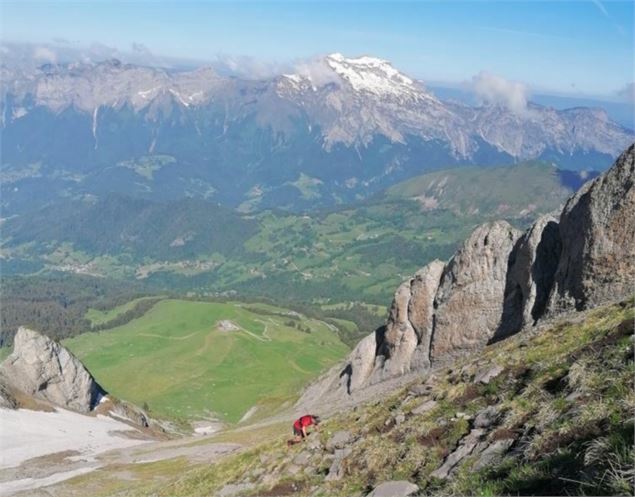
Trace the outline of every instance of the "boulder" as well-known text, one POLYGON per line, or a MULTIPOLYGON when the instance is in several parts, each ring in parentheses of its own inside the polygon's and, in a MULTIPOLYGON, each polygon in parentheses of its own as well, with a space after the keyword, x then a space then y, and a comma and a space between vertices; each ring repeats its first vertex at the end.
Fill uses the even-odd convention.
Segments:
POLYGON ((496 423, 499 417, 499 413, 498 409, 494 406, 488 406, 482 410, 477 413, 474 422, 474 428, 487 428, 496 423))
POLYGON ((501 460, 504 455, 508 452, 509 448, 513 445, 514 441, 513 439, 502 439, 493 442, 484 449, 480 454, 479 458, 472 468, 477 471, 491 465, 495 464, 501 460))
POLYGON ((464 243, 445 268, 435 300, 436 311, 434 332, 431 347, 431 362, 446 360, 482 347, 493 337, 499 327, 503 309, 503 303, 509 259, 516 242, 520 236, 520 232, 504 221, 497 221, 479 226, 464 243))
POLYGON ((312 455, 309 451, 305 451, 296 455, 292 460, 293 464, 301 466, 306 466, 309 462, 311 459, 312 455))
POLYGON ((632 294, 635 277, 635 190, 635 145, 631 145, 616 161, 610 169, 600 176, 584 185, 566 204, 561 215, 559 225, 562 250, 548 305, 549 315, 571 310, 582 310, 632 294))
POLYGON ((10 386, 35 397, 44 399, 60 406, 82 412, 88 412, 94 408, 105 393, 81 362, 63 346, 49 338, 25 327, 20 327, 14 339, 14 350, 0 366, 0 371, 10 386))
POLYGON ((484 431, 480 429, 474 429, 460 441, 459 446, 447 457, 442 465, 436 470, 431 473, 431 476, 442 479, 444 479, 448 477, 450 473, 461 461, 472 453, 479 443, 484 433, 484 431))
POLYGON ((415 493, 419 490, 418 486, 410 482, 403 480, 405 481, 391 481, 382 483, 367 495, 367 497, 407 497, 415 493))
POLYGON ((504 368, 498 365, 495 365, 481 369, 477 372, 474 379, 474 383, 488 384, 494 379, 500 375, 504 370, 504 368))
POLYGON ((438 403, 434 400, 427 400, 412 410, 412 414, 419 415, 423 414, 430 411, 431 410, 436 407, 438 403))
POLYGON ((423 396, 429 394, 432 389, 431 385, 425 384, 418 384, 410 387, 408 391, 408 394, 416 397, 423 396))
POLYGON ((334 453, 334 458, 328 473, 325 478, 325 481, 336 481, 341 479, 344 475, 344 471, 343 462, 346 457, 352 453, 352 449, 349 447, 342 449, 336 449, 334 453))
POLYGON ((348 445, 353 439, 353 436, 350 431, 342 430, 334 433, 331 438, 326 442, 326 448, 330 453, 336 449, 341 449, 348 445))

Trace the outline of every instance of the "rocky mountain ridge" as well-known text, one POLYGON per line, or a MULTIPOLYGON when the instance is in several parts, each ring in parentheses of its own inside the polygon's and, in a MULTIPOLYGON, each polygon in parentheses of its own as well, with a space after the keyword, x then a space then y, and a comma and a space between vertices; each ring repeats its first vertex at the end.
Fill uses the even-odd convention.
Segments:
POLYGON ((593 150, 615 156, 632 138, 632 134, 615 123, 602 110, 581 108, 559 111, 533 104, 521 113, 498 106, 469 107, 457 104, 447 104, 438 99, 419 82, 398 71, 388 61, 368 56, 351 58, 335 53, 299 66, 297 73, 283 75, 272 80, 252 81, 220 76, 208 66, 187 72, 172 72, 161 68, 143 67, 111 60, 96 64, 82 63, 43 66, 34 74, 24 75, 3 71, 2 124, 6 127, 39 107, 44 107, 57 114, 72 108, 91 115, 95 147, 99 147, 98 133, 99 113, 128 108, 135 112, 145 111, 145 119, 153 123, 169 117, 173 121, 191 120, 188 110, 221 104, 225 109, 225 128, 229 127, 244 113, 240 108, 253 107, 261 124, 288 135, 294 119, 306 119, 310 126, 320 127, 327 150, 337 144, 365 146, 377 135, 383 135, 393 142, 407 142, 407 135, 418 135, 425 140, 437 139, 448 143, 455 157, 470 158, 475 153, 481 140, 514 157, 524 159, 537 157, 548 147, 571 153, 574 149, 593 150))
POLYGON ((601 109, 579 108, 560 110, 529 103, 521 110, 488 103, 476 107, 440 100, 420 82, 398 71, 387 61, 367 56, 354 58, 334 54, 299 65, 295 72, 264 80, 249 80, 223 76, 208 67, 185 72, 113 62, 46 65, 28 73, 2 68, 1 128, 3 136, 3 204, 8 213, 35 196, 42 204, 68 194, 117 192, 161 200, 192 196, 250 210, 275 207, 298 209, 328 206, 360 200, 391 185, 427 171, 455 165, 476 164, 501 165, 534 158, 555 163, 559 168, 604 169, 633 139, 633 132, 615 123, 601 109))
POLYGON ((523 234, 505 222, 488 223, 477 228, 447 264, 434 260, 397 288, 386 324, 362 340, 352 352, 344 365, 332 370, 305 392, 298 405, 305 405, 346 399, 354 395, 363 397, 364 389, 415 372, 421 372, 446 363, 529 327, 544 318, 556 316, 564 312, 588 309, 609 301, 625 298, 634 293, 635 269, 635 187, 635 145, 631 145, 618 159, 610 170, 586 184, 567 202, 557 222, 552 216, 542 216, 523 234))

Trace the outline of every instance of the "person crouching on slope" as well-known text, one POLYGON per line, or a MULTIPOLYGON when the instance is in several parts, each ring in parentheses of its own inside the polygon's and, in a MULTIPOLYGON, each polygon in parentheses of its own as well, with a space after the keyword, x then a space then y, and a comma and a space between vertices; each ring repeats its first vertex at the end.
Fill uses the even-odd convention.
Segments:
POLYGON ((294 439, 289 441, 289 445, 295 444, 301 442, 308 436, 307 429, 308 426, 315 425, 316 431, 319 431, 320 420, 319 416, 307 414, 299 418, 295 421, 293 425, 293 429, 294 439))

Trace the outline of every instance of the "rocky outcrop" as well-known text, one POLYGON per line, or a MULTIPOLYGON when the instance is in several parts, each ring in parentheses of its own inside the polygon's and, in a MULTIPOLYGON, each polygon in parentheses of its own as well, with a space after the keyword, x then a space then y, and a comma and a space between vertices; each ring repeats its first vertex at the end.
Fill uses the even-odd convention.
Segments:
POLYGON ((382 368, 382 376, 390 377, 404 373, 412 369, 418 369, 430 366, 429 353, 433 327, 434 301, 444 267, 441 261, 435 260, 417 272, 412 279, 403 283, 398 289, 393 300, 382 341, 377 354, 386 358, 382 368))
POLYGON ((635 292, 635 145, 631 145, 618 159, 610 170, 584 185, 566 204, 560 218, 560 234, 562 241, 562 250, 547 311, 552 314, 567 310, 582 310, 635 292))
POLYGON ((94 408, 105 393, 79 360, 65 348, 53 340, 25 327, 20 327, 14 339, 14 350, 0 366, 0 374, 8 385, 29 395, 46 400, 54 404, 81 412, 88 412, 94 408))
POLYGON ((0 376, 0 408, 14 409, 18 408, 19 404, 15 398, 9 387, 5 385, 3 380, 0 376))
POLYGON ((493 341, 503 338, 517 332, 523 328, 534 324, 544 313, 552 286, 562 247, 558 224, 553 215, 546 215, 539 218, 518 240, 510 257, 510 263, 506 278, 506 285, 503 306, 503 314, 500 324, 493 341))
POLYGON ((404 480, 402 481, 393 481, 385 482, 379 485, 366 496, 368 497, 407 497, 415 493, 419 490, 418 486, 410 482, 404 480))
POLYGON ((435 299, 435 325, 430 357, 432 362, 448 359, 483 346, 492 338, 499 327, 502 313, 507 271, 511 252, 521 233, 503 220, 480 226, 474 231, 447 265, 435 299))
MULTIPOLYGON (((446 362, 534 325, 542 318, 565 310, 582 309, 635 293, 635 146, 631 146, 609 171, 588 183, 567 202, 558 223, 553 216, 542 216, 523 234, 503 220, 478 226, 446 265, 435 260, 397 288, 386 324, 360 342, 343 366, 333 370, 306 391, 299 404, 328 395, 340 398, 390 380, 446 362)), ((480 382, 486 383, 501 371, 491 371, 480 382)))

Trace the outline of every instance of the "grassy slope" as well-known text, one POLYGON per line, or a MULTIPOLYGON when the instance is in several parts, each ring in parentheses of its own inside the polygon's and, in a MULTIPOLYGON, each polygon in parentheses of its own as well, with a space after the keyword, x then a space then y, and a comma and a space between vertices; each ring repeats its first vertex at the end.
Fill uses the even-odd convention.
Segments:
POLYGON ((232 303, 226 304, 173 300, 166 300, 157 304, 143 316, 123 326, 100 333, 87 333, 64 342, 84 363, 106 389, 118 397, 141 405, 145 402, 155 414, 177 417, 201 417, 212 411, 230 422, 236 422, 253 404, 260 403, 266 412, 292 398, 307 381, 344 356, 348 349, 324 323, 303 318, 295 321, 304 328, 311 328, 310 334, 287 325, 293 322, 284 309, 250 307, 232 303), (229 320, 241 327, 240 331, 222 332, 215 325, 221 320, 229 320))
POLYGON ((484 213, 498 212, 501 216, 522 217, 539 208, 554 209, 572 192, 562 184, 559 174, 555 167, 543 162, 527 162, 519 166, 507 167, 483 168, 471 166, 430 173, 413 178, 388 189, 387 197, 412 198, 423 196, 438 200, 437 208, 448 209, 458 213, 465 214, 477 210, 484 213))
POLYGON ((142 297, 137 299, 133 299, 125 303, 104 311, 92 308, 89 308, 85 316, 89 321, 92 326, 108 323, 110 321, 133 309, 139 302, 153 298, 155 297, 142 297))
MULTIPOLYGON (((348 429, 359 439, 351 445, 353 452, 344 462, 344 476, 340 481, 328 482, 324 479, 330 464, 329 455, 321 449, 310 451, 309 473, 294 472, 292 458, 306 449, 300 446, 289 449, 284 443, 287 433, 211 466, 197 466, 184 473, 181 463, 174 461, 177 470, 162 462, 159 474, 173 481, 159 485, 140 479, 130 485, 137 488, 133 495, 186 496, 212 495, 229 482, 250 482, 255 484, 253 494, 266 495, 310 494, 315 495, 364 495, 376 484, 393 479, 406 479, 416 483, 429 495, 489 495, 512 494, 582 495, 633 494, 633 414, 635 407, 633 348, 632 341, 635 311, 633 299, 622 304, 604 307, 584 315, 584 320, 563 321, 539 333, 522 334, 489 347, 475 358, 469 358, 422 381, 431 387, 430 393, 414 398, 406 390, 327 420, 319 436, 324 443, 335 430, 348 429), (489 439, 513 437, 512 452, 499 463, 478 471, 471 470, 476 458, 467 457, 452 481, 434 479, 431 474, 470 429, 470 417, 487 405, 495 405, 503 414, 499 422, 490 428, 489 439), (473 384, 474 372, 494 364, 502 366, 504 372, 488 385, 473 384), (417 416, 410 411, 428 397, 435 398, 439 404, 431 411, 417 416), (403 413, 406 420, 397 425, 394 421, 396 413, 403 413)), ((70 483, 71 487, 86 485, 84 480, 70 483)), ((231 433, 222 439, 231 441, 231 433)))

